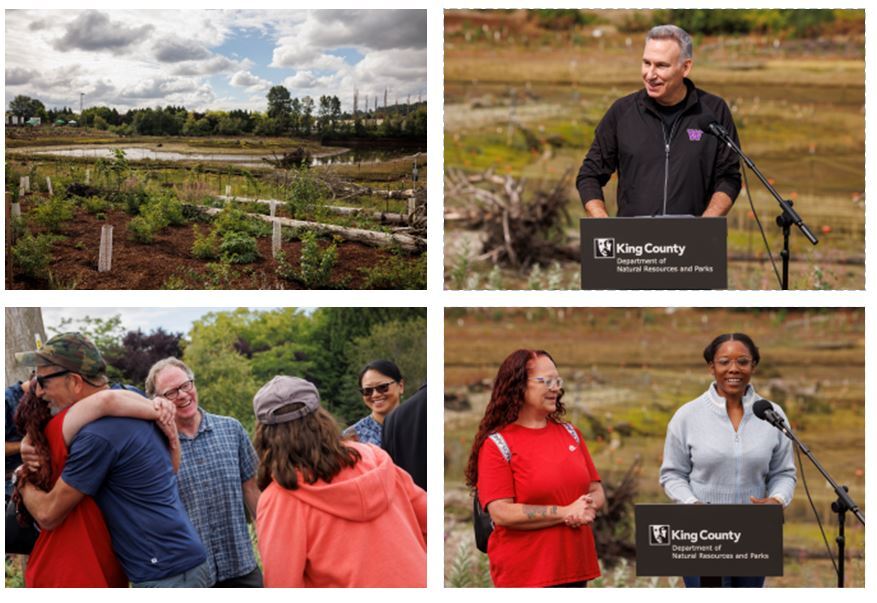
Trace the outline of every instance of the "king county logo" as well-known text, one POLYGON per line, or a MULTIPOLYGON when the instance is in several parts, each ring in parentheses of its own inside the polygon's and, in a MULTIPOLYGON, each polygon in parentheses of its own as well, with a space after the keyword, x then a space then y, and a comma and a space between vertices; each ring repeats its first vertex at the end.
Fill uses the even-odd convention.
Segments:
POLYGON ((670 544, 670 526, 665 524, 651 524, 649 527, 649 544, 653 546, 666 546, 670 544))
POLYGON ((594 257, 598 259, 615 258, 615 238, 594 238, 594 257))

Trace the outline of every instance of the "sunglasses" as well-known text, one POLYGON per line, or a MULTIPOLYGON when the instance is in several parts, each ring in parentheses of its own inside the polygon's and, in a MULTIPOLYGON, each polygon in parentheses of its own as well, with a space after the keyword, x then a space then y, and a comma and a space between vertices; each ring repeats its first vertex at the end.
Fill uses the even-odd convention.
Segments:
POLYGON ((71 373, 73 371, 67 370, 64 370, 42 376, 38 375, 33 375, 37 383, 41 388, 45 389, 47 381, 52 379, 58 377, 71 373))
POLYGON ((396 383, 396 381, 391 381, 372 387, 366 387, 359 390, 361 392, 362 396, 367 398, 371 396, 375 392, 382 394, 387 393, 391 384, 396 383))

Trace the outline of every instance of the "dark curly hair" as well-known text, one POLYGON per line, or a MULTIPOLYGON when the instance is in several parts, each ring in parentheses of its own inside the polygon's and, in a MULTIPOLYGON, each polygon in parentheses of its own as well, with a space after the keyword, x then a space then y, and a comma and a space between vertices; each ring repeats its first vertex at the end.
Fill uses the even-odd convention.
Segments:
MULTIPOLYGON (((472 446, 465 473, 467 486, 475 489, 478 478, 478 458, 481 447, 489 435, 516 421, 523 405, 529 374, 528 366, 531 361, 543 356, 548 358, 556 365, 552 356, 544 350, 519 349, 508 356, 501 365, 496 376, 491 396, 472 446)), ((556 402, 556 410, 548 416, 548 419, 559 423, 565 410, 561 401, 564 391, 560 390, 556 402)))
POLYGON ((29 437, 31 443, 43 460, 37 470, 26 473, 16 485, 13 495, 18 522, 23 526, 33 523, 33 518, 22 503, 20 491, 23 482, 28 482, 45 491, 51 490, 51 474, 50 451, 48 441, 44 433, 44 429, 52 417, 48 404, 41 398, 36 395, 36 379, 30 382, 29 386, 20 400, 14 416, 14 423, 20 435, 29 437))
POLYGON ((758 348, 750 337, 743 333, 727 333, 718 336, 704 348, 703 356, 708 365, 713 363, 719 347, 724 343, 731 341, 739 341, 747 348, 752 358, 754 365, 758 365, 760 361, 760 354, 758 348))

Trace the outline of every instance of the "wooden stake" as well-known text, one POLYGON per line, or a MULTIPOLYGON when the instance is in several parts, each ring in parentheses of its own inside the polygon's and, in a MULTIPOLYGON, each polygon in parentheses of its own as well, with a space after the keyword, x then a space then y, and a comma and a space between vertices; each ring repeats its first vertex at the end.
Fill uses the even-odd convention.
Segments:
POLYGON ((29 176, 22 176, 20 179, 20 186, 19 188, 20 194, 25 194, 30 192, 30 185, 29 176))
POLYGON ((54 196, 53 195, 53 189, 50 177, 47 176, 46 179, 47 189, 50 197, 54 196))
POLYGON ((85 184, 88 185, 90 184, 91 171, 90 169, 86 169, 85 174, 85 184))
POLYGON ((98 272, 107 272, 111 270, 112 264, 112 253, 113 231, 113 225, 103 225, 101 228, 101 232, 98 267, 98 272))
POLYGON ((272 217, 276 217, 276 208, 277 204, 276 200, 270 200, 269 203, 269 210, 270 214, 268 214, 272 217))

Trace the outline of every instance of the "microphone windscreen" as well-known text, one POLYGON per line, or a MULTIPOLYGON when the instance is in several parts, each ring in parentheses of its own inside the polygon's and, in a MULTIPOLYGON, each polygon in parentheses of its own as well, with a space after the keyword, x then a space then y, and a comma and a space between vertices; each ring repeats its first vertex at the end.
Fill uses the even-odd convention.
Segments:
POLYGON ((767 413, 773 410, 772 404, 768 401, 763 399, 759 399, 754 403, 753 408, 753 412, 758 418, 763 420, 767 420, 767 413))

